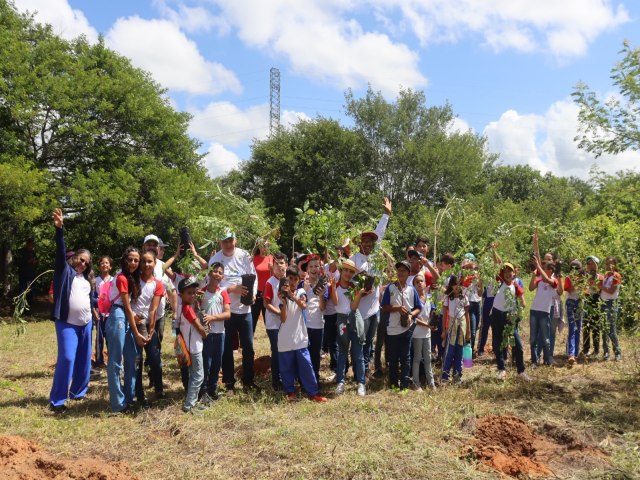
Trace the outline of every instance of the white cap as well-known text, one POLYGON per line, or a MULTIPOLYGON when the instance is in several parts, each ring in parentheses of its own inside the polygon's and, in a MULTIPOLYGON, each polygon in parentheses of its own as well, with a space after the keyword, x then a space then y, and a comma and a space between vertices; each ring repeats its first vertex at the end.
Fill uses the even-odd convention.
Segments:
POLYGON ((150 241, 154 241, 160 244, 160 240, 159 239, 156 235, 152 234, 148 234, 150 235, 146 235, 144 238, 143 244, 145 244, 150 241))

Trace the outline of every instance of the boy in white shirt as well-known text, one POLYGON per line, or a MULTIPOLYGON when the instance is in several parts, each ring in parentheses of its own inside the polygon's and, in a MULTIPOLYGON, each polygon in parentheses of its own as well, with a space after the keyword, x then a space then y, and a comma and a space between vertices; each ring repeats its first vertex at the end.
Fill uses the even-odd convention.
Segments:
POLYGON ((289 400, 293 400, 296 396, 294 383, 297 376, 310 400, 326 403, 327 399, 319 394, 318 383, 315 376, 308 349, 309 339, 304 316, 304 311, 307 307, 305 289, 296 289, 300 279, 298 267, 289 267, 286 271, 288 283, 282 286, 278 294, 281 324, 278 334, 278 358, 283 388, 289 400))
POLYGON ((287 257, 284 253, 278 252, 273 255, 272 275, 267 281, 263 293, 263 301, 265 308, 265 315, 264 322, 271 349, 271 367, 272 387, 275 391, 282 389, 282 384, 280 374, 278 356, 278 332, 281 325, 279 304, 280 300, 278 296, 280 281, 285 275, 287 264, 287 257))
POLYGON ((530 314, 530 334, 531 356, 532 367, 536 367, 538 363, 538 347, 542 345, 544 365, 551 365, 553 362, 550 339, 551 329, 550 311, 554 300, 554 291, 562 292, 561 286, 553 274, 554 270, 554 264, 550 262, 545 262, 541 265, 537 257, 533 256, 533 261, 536 269, 533 273, 529 286, 530 291, 537 291, 531 305, 530 314))

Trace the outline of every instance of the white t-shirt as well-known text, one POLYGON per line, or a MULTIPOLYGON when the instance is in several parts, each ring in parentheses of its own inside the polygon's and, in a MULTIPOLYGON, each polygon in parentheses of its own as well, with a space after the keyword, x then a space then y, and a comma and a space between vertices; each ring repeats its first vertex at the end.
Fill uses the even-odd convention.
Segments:
POLYGON ((122 294, 128 294, 128 281, 125 275, 119 272, 114 279, 114 285, 110 288, 109 295, 110 300, 113 305, 123 305, 122 298, 122 294))
MULTIPOLYGON (((224 305, 230 304, 230 300, 227 292, 218 288, 216 292, 210 292, 206 289, 204 292, 200 303, 202 310, 205 315, 218 315, 224 313, 224 305)), ((210 333, 219 334, 225 332, 224 321, 215 321, 206 326, 205 324, 205 329, 210 333)))
MULTIPOLYGON (((265 287, 263 291, 263 300, 271 305, 276 308, 279 308, 280 300, 278 293, 280 280, 274 276, 271 276, 265 284, 265 287)), ((281 323, 280 316, 265 308, 265 328, 268 330, 279 330, 281 323)))
POLYGON ((551 285, 542 280, 542 277, 538 276, 535 280, 537 285, 536 292, 531 304, 531 310, 536 311, 550 313, 551 308, 554 303, 554 293, 557 287, 558 281, 553 275, 551 278, 555 284, 551 285))
POLYGON ((203 349, 203 339, 201 335, 193 325, 195 321, 196 317, 195 313, 192 307, 187 305, 180 310, 181 314, 179 320, 179 325, 180 331, 188 348, 190 353, 200 353, 203 349))
POLYGON ((621 281, 620 275, 616 273, 612 274, 608 272, 603 278, 602 283, 603 287, 610 288, 615 285, 616 287, 612 294, 606 292, 602 289, 600 292, 601 299, 606 300, 614 300, 618 298, 620 289, 621 281))
MULTIPOLYGON (((249 253, 242 249, 236 247, 233 256, 225 256, 222 250, 218 251, 209 261, 209 266, 216 262, 220 262, 224 268, 224 277, 220 285, 221 288, 226 289, 231 286, 237 285, 241 285, 242 281, 241 275, 246 274, 251 274, 256 275, 256 280, 253 287, 253 293, 254 299, 257 294, 257 275, 252 258, 249 253)), ((240 302, 241 295, 232 293, 228 293, 231 300, 231 312, 237 314, 246 314, 251 312, 251 305, 245 305, 240 302)))
MULTIPOLYGON (((431 338, 431 329, 417 323, 413 333, 412 338, 431 338)), ((429 297, 428 296, 423 304, 423 307, 418 316, 418 318, 428 324, 430 319, 431 306, 429 297)))
MULTIPOLYGON (((411 285, 406 285, 402 291, 394 284, 389 284, 385 290, 382 301, 382 305, 403 306, 410 312, 417 308, 422 309, 422 304, 415 288, 411 285)), ((413 322, 411 318, 405 328, 401 324, 401 313, 395 311, 390 313, 387 326, 387 335, 397 335, 406 332, 411 326, 413 322)))
MULTIPOLYGON (((320 307, 320 299, 326 295, 327 288, 318 295, 313 292, 313 285, 309 285, 307 289, 304 290, 307 298, 306 318, 307 324, 307 328, 318 329, 324 329, 324 319, 323 312, 320 307)), ((298 288, 303 288, 305 282, 301 282, 298 288)))
POLYGON ((478 288, 478 279, 471 276, 469 276, 464 279, 463 283, 464 287, 464 293, 468 301, 477 303, 481 301, 481 297, 478 288))
POLYGON ((443 301, 443 306, 448 308, 449 325, 456 321, 465 317, 465 308, 469 308, 469 302, 466 296, 463 295, 462 297, 456 297, 452 299, 446 295, 443 301))
MULTIPOLYGON (((344 314, 348 315, 351 311, 351 299, 348 293, 348 289, 343 288, 340 284, 337 284, 336 291, 338 303, 335 307, 336 313, 340 314, 344 314)), ((327 290, 328 298, 327 302, 331 302, 331 287, 327 290)))
MULTIPOLYGON (((287 317, 285 322, 281 324, 278 334, 278 352, 284 352, 297 350, 308 347, 309 343, 307 328, 305 322, 304 313, 294 301, 288 300, 282 308, 287 308, 287 317)), ((304 289, 298 289, 295 293, 296 298, 300 298, 305 296, 304 289)))
MULTIPOLYGON (((380 307, 379 298, 379 286, 373 286, 371 293, 361 298, 358 309, 363 318, 367 318, 379 312, 380 307)), ((368 257, 360 252, 359 252, 349 257, 355 264, 359 272, 370 272, 370 266, 368 262, 368 257)))
MULTIPOLYGON (((168 289, 168 284, 170 284, 170 280, 168 278, 164 273, 164 261, 156 259, 156 263, 154 269, 154 276, 157 280, 161 281, 166 291, 172 291, 168 289), (167 280, 165 284, 165 279, 167 280)), ((163 318, 166 306, 166 296, 164 292, 161 298, 160 303, 156 312, 156 319, 163 318)))
POLYGON ((502 282, 495 296, 494 302, 492 308, 502 312, 508 311, 507 310, 505 292, 509 290, 516 300, 523 295, 524 291, 514 280, 510 285, 505 284, 507 283, 502 282))
POLYGON ((76 273, 71 285, 69 300, 69 310, 67 319, 67 323, 79 326, 84 326, 88 324, 92 317, 91 306, 91 287, 90 282, 86 279, 82 273, 76 273))
MULTIPOLYGON (((336 314, 336 310, 333 304, 329 298, 326 303, 325 309, 323 313, 326 316, 336 314)), ((336 286, 340 280, 340 271, 336 270, 333 274, 329 271, 329 266, 327 263, 324 267, 325 272, 326 276, 333 275, 336 281, 336 286)))
POLYGON ((149 310, 154 297, 164 297, 164 288, 161 282, 155 278, 153 276, 150 281, 146 282, 140 279, 140 293, 137 299, 131 301, 131 308, 134 315, 142 317, 145 323, 149 325, 149 310))

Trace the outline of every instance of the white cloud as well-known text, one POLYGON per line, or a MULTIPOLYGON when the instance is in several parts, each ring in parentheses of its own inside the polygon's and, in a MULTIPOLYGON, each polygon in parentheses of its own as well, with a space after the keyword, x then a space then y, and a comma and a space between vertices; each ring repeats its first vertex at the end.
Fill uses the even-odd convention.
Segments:
POLYGON ((448 133, 451 134, 457 133, 462 134, 466 133, 473 129, 471 127, 465 120, 459 117, 454 117, 453 121, 449 125, 447 129, 448 133))
POLYGON ((209 148, 208 151, 203 160, 210 176, 213 178, 221 176, 238 167, 241 160, 235 153, 227 149, 221 143, 212 143, 209 148))
POLYGON ((265 138, 269 132, 269 104, 263 104, 252 106, 244 110, 227 101, 209 103, 203 110, 192 110, 193 119, 190 124, 190 133, 203 140, 234 146, 238 146, 254 138, 265 138))
POLYGON ((191 40, 174 24, 166 20, 148 20, 134 16, 117 20, 106 36, 106 44, 131 59, 134 65, 148 71, 164 87, 193 94, 216 94, 226 91, 240 93, 241 85, 234 73, 218 63, 207 61, 200 53, 196 44, 191 40))
POLYGON ((80 35, 85 35, 88 41, 92 43, 96 42, 98 38, 98 32, 90 24, 83 12, 77 9, 73 9, 66 0, 15 0, 14 3, 17 9, 22 12, 28 11, 32 13, 37 12, 35 16, 37 22, 50 24, 53 28, 53 32, 68 40, 74 39, 80 35))
POLYGON ((489 123, 485 128, 484 133, 488 140, 488 149, 492 152, 500 154, 500 160, 504 165, 527 164, 543 172, 550 171, 554 174, 587 178, 590 167, 595 164, 608 173, 629 169, 640 170, 640 152, 628 151, 618 155, 603 155, 597 159, 590 153, 578 148, 574 139, 578 133, 578 107, 569 99, 555 102, 543 115, 529 114, 520 114, 514 110, 504 111, 499 120, 489 123))
POLYGON ((300 121, 308 121, 312 119, 309 116, 303 112, 299 112, 286 110, 281 113, 280 121, 282 127, 288 128, 296 124, 300 121))
POLYGON ((217 30, 219 35, 224 35, 228 33, 230 29, 230 25, 223 17, 214 15, 203 6, 188 6, 182 3, 176 4, 176 8, 172 8, 167 0, 153 0, 153 3, 159 11, 161 15, 185 31, 191 33, 207 32, 213 29, 217 30))

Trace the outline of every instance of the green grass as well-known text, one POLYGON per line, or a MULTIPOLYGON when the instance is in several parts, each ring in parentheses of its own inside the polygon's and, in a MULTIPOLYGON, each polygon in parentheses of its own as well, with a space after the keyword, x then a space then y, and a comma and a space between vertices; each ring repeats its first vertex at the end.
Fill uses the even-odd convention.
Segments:
MULTIPOLYGON (((529 372, 536 380, 530 384, 515 382, 512 368, 504 385, 496 381, 493 360, 482 359, 470 370, 465 371, 463 387, 446 387, 433 394, 410 392, 404 396, 384 388, 381 380, 371 384, 372 393, 363 399, 355 396, 355 386, 349 383, 346 394, 321 405, 302 399, 291 404, 269 391, 270 378, 257 379, 266 389, 259 395, 242 394, 221 399, 200 418, 183 414, 180 407, 183 393, 171 347, 172 337, 167 335, 163 346, 166 382, 170 384, 170 399, 134 416, 112 416, 108 409, 108 394, 105 375, 91 385, 87 400, 71 402, 69 413, 57 418, 47 408, 57 348, 52 322, 29 323, 25 334, 15 338, 13 326, 0 326, 0 434, 17 434, 37 442, 54 454, 66 457, 100 456, 109 461, 126 461, 140 478, 281 478, 296 479, 365 478, 369 479, 408 478, 498 478, 498 474, 479 467, 463 452, 471 437, 461 427, 464 418, 489 414, 514 414, 539 430, 545 423, 566 427, 608 451, 612 464, 569 465, 554 470, 560 478, 635 478, 640 475, 640 399, 638 395, 638 347, 629 339, 623 340, 624 362, 596 362, 571 368, 544 368, 529 372)), ((267 355, 270 348, 261 324, 256 335, 256 356, 267 355)), ((323 393, 333 398, 333 384, 323 386, 323 393)), ((557 338, 558 351, 565 339, 557 338)))

